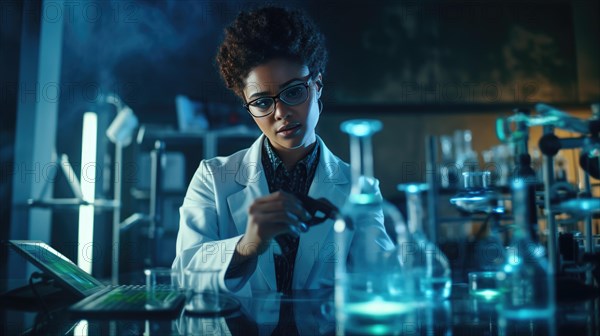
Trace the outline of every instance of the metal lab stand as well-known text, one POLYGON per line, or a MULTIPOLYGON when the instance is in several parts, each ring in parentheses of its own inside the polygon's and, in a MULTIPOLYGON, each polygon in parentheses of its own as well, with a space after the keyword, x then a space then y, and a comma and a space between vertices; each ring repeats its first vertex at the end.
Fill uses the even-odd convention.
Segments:
MULTIPOLYGON (((83 199, 81 192, 80 184, 75 175, 69 162, 64 154, 61 158, 61 167, 69 183, 71 190, 76 197, 72 198, 46 198, 45 195, 48 189, 50 181, 54 179, 55 176, 47 180, 46 184, 38 198, 28 199, 27 204, 29 208, 48 208, 54 210, 79 210, 81 206, 93 206, 95 210, 108 211, 113 211, 113 252, 117 254, 113 259, 118 260, 118 249, 119 240, 118 227, 120 221, 121 199, 120 197, 121 193, 119 186, 115 186, 114 199, 95 199, 91 202, 83 199)), ((116 176, 120 176, 120 163, 122 151, 121 146, 117 146, 114 172, 116 176)), ((113 262, 111 278, 113 284, 118 284, 118 272, 115 273, 115 264, 113 262)), ((116 265, 118 271, 118 262, 117 260, 116 265)))
POLYGON ((162 208, 163 200, 162 179, 163 181, 165 156, 168 148, 177 145, 195 145, 203 141, 203 158, 207 159, 217 156, 219 140, 229 138, 236 138, 255 139, 262 133, 258 130, 242 126, 202 132, 181 132, 168 130, 152 131, 142 126, 138 134, 137 143, 147 148, 152 145, 150 153, 151 157, 151 176, 149 198, 149 214, 135 213, 120 223, 119 228, 121 232, 141 223, 148 223, 147 239, 148 254, 145 259, 146 267, 155 267, 163 233, 162 223, 163 217, 162 208))

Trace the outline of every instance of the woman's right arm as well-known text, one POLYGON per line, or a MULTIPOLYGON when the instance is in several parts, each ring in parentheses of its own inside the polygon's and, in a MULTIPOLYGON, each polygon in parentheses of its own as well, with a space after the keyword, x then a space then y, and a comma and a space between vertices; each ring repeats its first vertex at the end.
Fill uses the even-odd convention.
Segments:
POLYGON ((280 191, 255 199, 248 210, 248 217, 245 234, 232 237, 221 237, 218 229, 219 225, 227 225, 219 222, 219 217, 215 196, 216 195, 214 178, 217 174, 210 170, 210 165, 202 161, 189 187, 183 204, 180 210, 180 225, 177 241, 177 256, 173 264, 173 268, 181 270, 191 268, 217 269, 221 270, 219 284, 225 290, 237 291, 245 284, 256 269, 258 256, 267 250, 275 236, 285 233, 298 233, 301 220, 307 220, 311 217, 302 207, 298 199, 291 194, 280 191))
POLYGON ((219 223, 214 176, 215 172, 211 170, 211 165, 203 160, 200 164, 188 188, 183 204, 180 208, 180 222, 176 246, 177 254, 172 267, 182 273, 184 269, 219 269, 219 287, 226 291, 237 291, 245 284, 252 274, 256 266, 249 263, 243 263, 249 267, 242 270, 238 262, 238 275, 234 281, 225 281, 225 275, 233 259, 237 244, 243 236, 222 237, 219 231, 219 225, 226 225, 226 223, 219 223))

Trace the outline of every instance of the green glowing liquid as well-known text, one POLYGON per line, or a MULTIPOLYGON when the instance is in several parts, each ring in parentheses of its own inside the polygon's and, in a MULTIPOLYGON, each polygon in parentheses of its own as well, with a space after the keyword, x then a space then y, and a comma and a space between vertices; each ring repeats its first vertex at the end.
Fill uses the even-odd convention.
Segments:
POLYGON ((483 290, 479 290, 471 291, 471 295, 472 295, 476 297, 484 298, 486 300, 491 300, 495 299, 501 295, 501 292, 497 290, 487 289, 483 290))

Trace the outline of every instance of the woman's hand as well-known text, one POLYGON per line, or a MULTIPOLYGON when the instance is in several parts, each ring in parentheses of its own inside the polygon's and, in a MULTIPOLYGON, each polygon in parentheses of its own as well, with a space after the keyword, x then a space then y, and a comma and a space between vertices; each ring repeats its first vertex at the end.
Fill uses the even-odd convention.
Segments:
POLYGON ((271 240, 278 235, 288 233, 292 233, 299 234, 301 223, 310 219, 310 214, 302 207, 301 203, 294 195, 282 191, 278 191, 264 197, 258 198, 253 202, 249 208, 248 220, 245 234, 238 244, 236 250, 240 256, 248 258, 262 254, 269 246, 271 240))

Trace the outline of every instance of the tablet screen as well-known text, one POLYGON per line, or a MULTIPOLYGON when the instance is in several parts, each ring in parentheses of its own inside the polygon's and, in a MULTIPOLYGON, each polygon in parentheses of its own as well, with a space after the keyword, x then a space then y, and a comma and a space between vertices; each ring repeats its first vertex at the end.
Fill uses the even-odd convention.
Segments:
POLYGON ((105 287, 103 284, 84 271, 63 255, 42 241, 27 241, 11 240, 9 244, 28 260, 47 274, 66 286, 70 290, 82 296, 87 296, 105 287))

